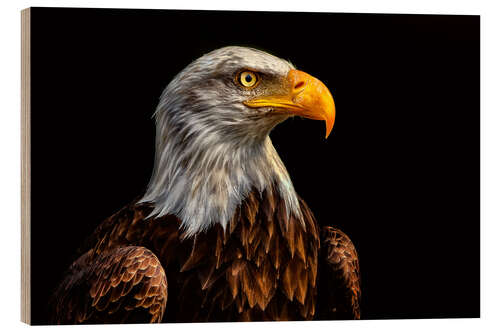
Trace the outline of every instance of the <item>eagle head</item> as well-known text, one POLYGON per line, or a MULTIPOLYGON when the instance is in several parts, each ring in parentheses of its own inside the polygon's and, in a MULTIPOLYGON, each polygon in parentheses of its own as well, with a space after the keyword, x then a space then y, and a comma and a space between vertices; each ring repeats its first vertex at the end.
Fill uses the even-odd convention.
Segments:
POLYGON ((297 116, 326 121, 326 138, 331 133, 335 117, 335 107, 331 93, 321 81, 295 68, 291 63, 262 51, 244 47, 224 47, 204 55, 190 64, 169 83, 162 95, 155 113, 156 125, 156 152, 153 173, 145 195, 140 202, 150 202, 155 206, 152 215, 174 214, 181 220, 187 237, 206 230, 212 225, 218 223, 224 228, 232 217, 236 208, 250 191, 261 191, 273 186, 287 208, 287 212, 302 220, 298 199, 287 171, 269 139, 269 132, 279 123, 292 116, 297 116))

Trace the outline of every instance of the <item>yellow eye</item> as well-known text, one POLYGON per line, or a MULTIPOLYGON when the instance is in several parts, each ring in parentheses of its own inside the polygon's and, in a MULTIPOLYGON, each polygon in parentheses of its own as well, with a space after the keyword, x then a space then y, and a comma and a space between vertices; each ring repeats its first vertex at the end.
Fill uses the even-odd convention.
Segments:
POLYGON ((258 79, 256 74, 252 72, 248 71, 244 71, 239 74, 239 81, 242 86, 249 88, 254 87, 256 84, 258 79))

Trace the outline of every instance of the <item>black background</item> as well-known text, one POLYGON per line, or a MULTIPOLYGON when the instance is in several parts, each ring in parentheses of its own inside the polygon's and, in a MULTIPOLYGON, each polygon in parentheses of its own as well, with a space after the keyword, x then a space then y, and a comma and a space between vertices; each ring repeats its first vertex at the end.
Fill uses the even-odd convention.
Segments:
POLYGON ((152 170, 154 150, 154 122, 151 118, 162 90, 176 74, 194 59, 218 47, 236 45, 257 47, 293 62, 298 68, 319 78, 330 88, 336 102, 337 116, 334 129, 328 140, 324 140, 324 122, 294 119, 282 123, 272 132, 271 137, 291 176, 297 191, 307 201, 321 225, 336 224, 351 237, 359 252, 362 276, 362 317, 366 319, 479 317, 479 16, 399 15, 131 10, 59 9, 35 8, 32 16, 32 323, 47 323, 46 302, 83 240, 98 224, 144 191, 152 170))

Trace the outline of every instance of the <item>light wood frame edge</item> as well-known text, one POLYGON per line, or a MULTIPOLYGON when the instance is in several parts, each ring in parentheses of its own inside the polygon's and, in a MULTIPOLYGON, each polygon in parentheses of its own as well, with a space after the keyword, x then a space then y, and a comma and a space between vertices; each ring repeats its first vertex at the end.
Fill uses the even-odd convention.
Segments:
POLYGON ((30 46, 31 32, 31 10, 28 8, 21 11, 21 321, 31 325, 31 237, 30 233, 31 203, 31 143, 31 76, 30 46))

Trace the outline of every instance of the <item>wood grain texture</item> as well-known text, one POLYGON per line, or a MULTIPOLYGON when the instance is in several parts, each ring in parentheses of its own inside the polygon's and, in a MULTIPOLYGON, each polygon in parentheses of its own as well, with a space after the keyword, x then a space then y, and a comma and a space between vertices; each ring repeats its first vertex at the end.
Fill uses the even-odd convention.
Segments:
POLYGON ((31 229, 31 56, 31 10, 28 8, 21 11, 21 321, 28 324, 31 323, 31 237, 30 231, 31 229))

